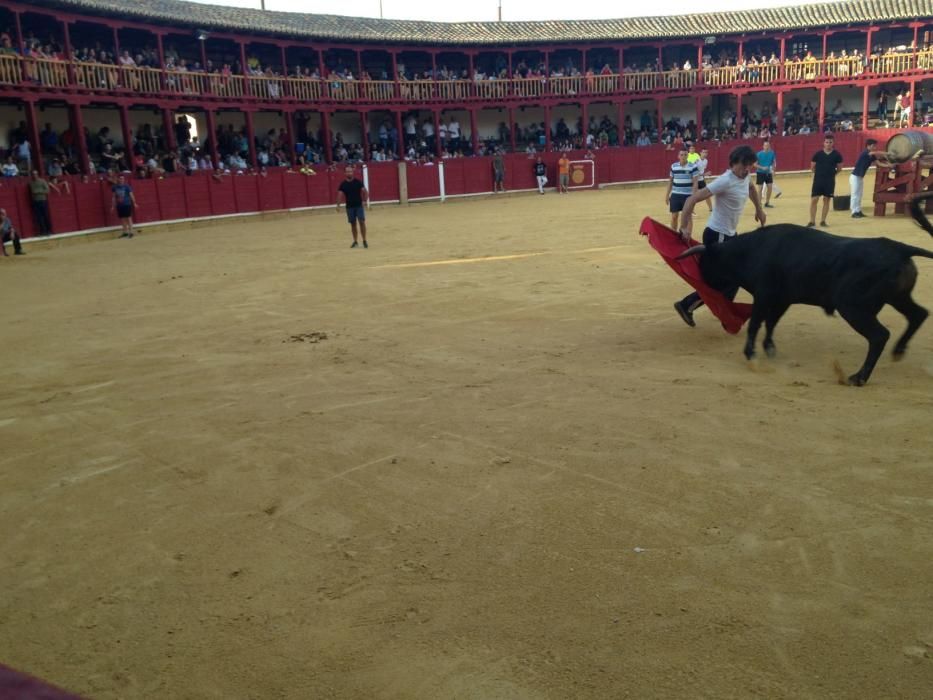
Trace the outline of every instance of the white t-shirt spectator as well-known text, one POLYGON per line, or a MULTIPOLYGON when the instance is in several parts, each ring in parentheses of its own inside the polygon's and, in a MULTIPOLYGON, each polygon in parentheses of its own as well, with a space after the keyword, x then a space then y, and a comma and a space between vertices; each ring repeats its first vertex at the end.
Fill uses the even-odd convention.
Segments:
POLYGON ((448 133, 451 139, 459 139, 461 130, 459 122, 455 119, 451 119, 448 126, 448 133))
POLYGON ((434 136, 434 127, 432 121, 425 121, 422 127, 423 133, 426 138, 434 136))

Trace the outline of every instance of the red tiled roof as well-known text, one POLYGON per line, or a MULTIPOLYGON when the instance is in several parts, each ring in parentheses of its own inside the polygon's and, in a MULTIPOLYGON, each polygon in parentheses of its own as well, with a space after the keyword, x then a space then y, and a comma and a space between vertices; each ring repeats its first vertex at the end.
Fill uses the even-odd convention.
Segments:
POLYGON ((683 39, 734 34, 797 30, 865 24, 875 22, 933 18, 933 0, 844 0, 837 2, 665 17, 636 17, 623 19, 508 22, 469 22, 451 23, 382 19, 259 10, 196 3, 179 0, 31 0, 31 4, 90 14, 235 32, 268 34, 312 40, 460 45, 511 45, 550 42, 609 41, 679 38, 683 39))

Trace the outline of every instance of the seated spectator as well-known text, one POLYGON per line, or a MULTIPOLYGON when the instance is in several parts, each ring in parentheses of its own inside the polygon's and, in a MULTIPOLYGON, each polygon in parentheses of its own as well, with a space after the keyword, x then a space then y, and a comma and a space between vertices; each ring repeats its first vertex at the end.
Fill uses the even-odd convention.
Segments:
POLYGON ((4 177, 15 177, 19 175, 19 169, 12 156, 9 156, 0 168, 0 173, 4 177))
POLYGON ((56 156, 49 164, 47 170, 47 175, 50 183, 60 186, 65 190, 65 192, 70 194, 70 186, 68 182, 63 179, 64 173, 64 169, 60 158, 56 156))

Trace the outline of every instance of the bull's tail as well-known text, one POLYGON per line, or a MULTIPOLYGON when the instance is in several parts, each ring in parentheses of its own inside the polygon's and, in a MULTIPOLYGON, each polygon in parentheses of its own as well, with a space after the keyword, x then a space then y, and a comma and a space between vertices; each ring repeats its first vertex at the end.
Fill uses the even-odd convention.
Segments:
POLYGON ((919 226, 933 236, 933 226, 927 217, 920 203, 933 196, 933 190, 915 195, 911 200, 909 204, 910 211, 913 218, 919 226))

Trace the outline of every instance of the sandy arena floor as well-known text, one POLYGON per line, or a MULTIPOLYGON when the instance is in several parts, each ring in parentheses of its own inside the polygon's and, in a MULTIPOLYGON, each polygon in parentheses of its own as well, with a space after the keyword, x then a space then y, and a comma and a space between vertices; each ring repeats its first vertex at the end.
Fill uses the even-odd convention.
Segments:
MULTIPOLYGON (((370 211, 372 249, 351 250, 344 216, 328 212, 60 246, 0 261, 4 366, 0 399, 0 661, 94 698, 496 699, 659 698, 922 698, 933 688, 933 319, 921 330, 902 364, 885 355, 865 389, 838 386, 830 365, 835 358, 851 373, 863 360, 866 344, 843 321, 808 307, 793 307, 777 330, 778 359, 752 372, 741 357, 742 337, 727 336, 705 310, 691 330, 670 309, 686 288, 636 232, 644 214, 666 220, 662 186, 556 196, 519 195, 370 211)), ((831 231, 888 236, 933 249, 933 240, 904 218, 854 220, 832 212, 831 231)), ((808 178, 785 176, 771 221, 806 222, 808 178)), ((933 309, 933 261, 919 259, 918 302, 933 309)), ((881 319, 899 336, 906 321, 888 308, 881 319)))

